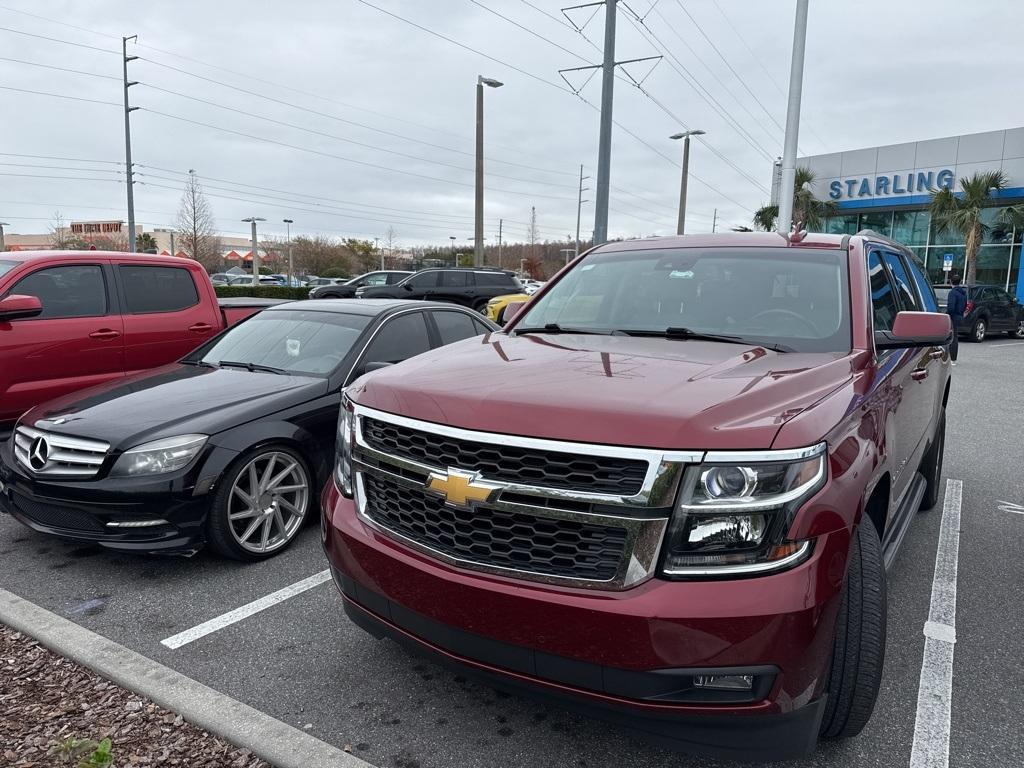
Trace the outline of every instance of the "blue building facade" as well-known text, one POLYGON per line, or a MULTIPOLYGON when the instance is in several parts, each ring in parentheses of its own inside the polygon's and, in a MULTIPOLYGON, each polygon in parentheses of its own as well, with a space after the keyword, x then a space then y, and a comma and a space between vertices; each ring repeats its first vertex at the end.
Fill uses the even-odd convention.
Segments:
MULTIPOLYGON (((1001 170, 1008 179, 1007 187, 995 197, 993 208, 985 210, 984 220, 989 226, 977 260, 977 282, 1001 285, 1024 302, 1024 281, 1021 268, 1023 230, 997 222, 997 212, 1001 206, 1024 203, 1024 127, 848 151, 800 158, 797 163, 815 173, 813 192, 819 199, 835 201, 841 213, 826 222, 825 231, 850 234, 867 227, 901 242, 916 252, 925 264, 934 283, 946 280, 942 267, 947 254, 952 254, 954 270, 964 274, 965 245, 959 233, 940 230, 932 224, 927 209, 932 188, 959 189, 959 180, 983 171, 1001 170)), ((777 199, 778 173, 773 184, 773 199, 777 199)))

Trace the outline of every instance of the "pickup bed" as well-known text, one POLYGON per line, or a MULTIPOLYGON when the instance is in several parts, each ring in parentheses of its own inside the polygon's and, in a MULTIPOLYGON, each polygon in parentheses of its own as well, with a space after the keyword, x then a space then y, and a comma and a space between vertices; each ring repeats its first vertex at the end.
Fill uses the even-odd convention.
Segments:
POLYGON ((172 362, 227 327, 279 301, 264 299, 227 299, 220 302, 202 265, 182 258, 100 251, 28 251, 0 254, 0 434, 8 429, 17 417, 31 407, 67 393, 172 362))

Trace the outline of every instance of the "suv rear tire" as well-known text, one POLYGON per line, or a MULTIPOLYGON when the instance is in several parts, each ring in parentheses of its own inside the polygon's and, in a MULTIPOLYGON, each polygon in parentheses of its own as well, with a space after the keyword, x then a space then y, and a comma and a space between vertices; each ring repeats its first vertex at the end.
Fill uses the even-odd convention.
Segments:
POLYGON ((486 315, 488 300, 481 300, 476 302, 472 305, 472 309, 476 312, 482 315, 486 315))
POLYGON ((987 322, 984 318, 980 318, 973 323, 968 339, 973 342, 983 342, 987 334, 988 327, 987 322))
POLYGON ((934 440, 922 460, 920 471, 927 484, 925 493, 918 511, 924 511, 932 509, 938 501, 940 494, 940 482, 944 451, 944 441, 946 421, 945 408, 940 413, 939 423, 934 440))
POLYGON ((828 685, 829 693, 819 735, 825 739, 847 738, 857 735, 870 719, 878 693, 884 660, 886 639, 886 580, 879 536, 871 520, 865 515, 855 533, 838 615, 828 685))
POLYGON ((1010 337, 1021 339, 1024 339, 1024 319, 1019 319, 1017 323, 1015 330, 1009 331, 1007 332, 1010 337))

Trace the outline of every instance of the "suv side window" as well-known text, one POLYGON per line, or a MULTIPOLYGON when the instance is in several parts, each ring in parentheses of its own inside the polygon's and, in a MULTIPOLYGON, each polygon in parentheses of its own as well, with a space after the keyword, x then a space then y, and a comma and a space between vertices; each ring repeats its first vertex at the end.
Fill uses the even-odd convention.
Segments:
POLYGON ((430 271, 424 273, 415 275, 409 279, 407 284, 414 289, 422 289, 436 287, 439 272, 435 271, 430 271))
POLYGON ((869 252, 868 263, 868 268, 874 324, 874 330, 891 330, 899 308, 893 286, 890 281, 888 274, 882 262, 880 251, 873 250, 869 252))
POLYGON ((448 311, 435 311, 431 313, 439 333, 441 344, 446 345, 461 340, 477 336, 487 332, 486 327, 476 321, 469 315, 463 312, 446 310, 448 311))
POLYGON ((1001 304, 1010 303, 1012 300, 1009 294, 1003 289, 997 288, 993 288, 994 299, 1001 304))
POLYGON ((928 281, 921 266, 916 260, 907 258, 906 262, 912 277, 918 288, 924 311, 933 312, 938 312, 938 304, 934 290, 928 281))
POLYGON ((362 364, 373 362, 397 363, 430 350, 430 341, 423 312, 410 312, 384 321, 363 357, 362 364))
POLYGON ((372 273, 360 280, 357 286, 379 286, 387 284, 387 275, 383 273, 372 273))
POLYGON ((199 296, 191 274, 187 269, 174 267, 132 265, 121 265, 119 270, 124 290, 127 312, 131 314, 141 314, 179 311, 199 304, 199 296))
POLYGON ((20 279, 12 288, 9 294, 29 295, 37 297, 42 304, 43 312, 32 319, 48 319, 105 316, 108 310, 106 284, 101 267, 97 265, 69 265, 40 269, 20 279))
POLYGON ((909 311, 920 311, 920 306, 910 278, 902 259, 898 254, 886 250, 882 256, 895 282, 902 308, 909 311))
POLYGON ((441 273, 441 287, 454 287, 463 288, 473 285, 470 273, 466 271, 450 270, 452 271, 445 271, 441 273))
POLYGON ((475 277, 477 286, 500 287, 504 287, 518 289, 516 282, 512 277, 503 272, 476 272, 475 277))
POLYGON ((408 273, 400 272, 394 272, 387 275, 386 284, 391 285, 395 284, 400 282, 409 276, 408 273))

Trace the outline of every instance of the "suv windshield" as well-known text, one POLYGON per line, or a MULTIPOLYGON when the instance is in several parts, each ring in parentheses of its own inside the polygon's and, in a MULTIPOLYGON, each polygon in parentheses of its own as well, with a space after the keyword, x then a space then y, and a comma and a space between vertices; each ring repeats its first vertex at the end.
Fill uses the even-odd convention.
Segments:
POLYGON ((846 352, 851 346, 846 253, 838 250, 718 247, 594 252, 586 258, 547 292, 530 310, 514 330, 551 329, 556 332, 623 333, 666 336, 678 340, 710 335, 729 336, 731 340, 802 352, 846 352))
POLYGON ((275 369, 287 373, 325 376, 333 371, 349 351, 371 318, 366 316, 301 310, 274 310, 260 313, 229 330, 209 345, 198 350, 185 358, 185 362, 195 364, 219 365, 223 360, 226 366, 249 366, 275 369))

